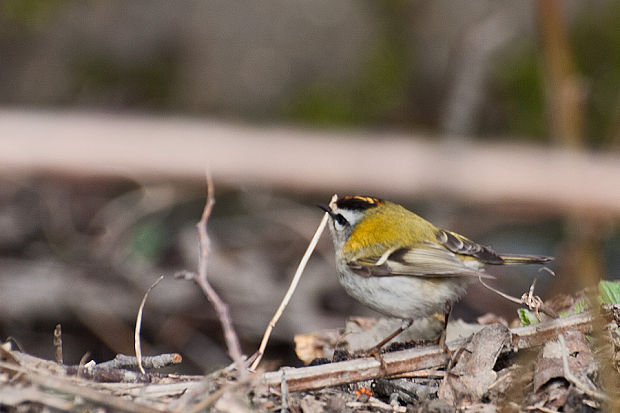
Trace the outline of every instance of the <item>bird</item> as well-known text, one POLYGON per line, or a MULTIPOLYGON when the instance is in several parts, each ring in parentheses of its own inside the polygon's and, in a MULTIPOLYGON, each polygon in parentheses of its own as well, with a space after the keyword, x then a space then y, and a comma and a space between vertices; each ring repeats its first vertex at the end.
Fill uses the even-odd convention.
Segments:
POLYGON ((348 294, 363 304, 384 315, 403 320, 402 326, 375 346, 374 351, 380 348, 411 325, 416 319, 425 318, 437 313, 445 315, 444 328, 439 341, 445 350, 445 329, 452 305, 464 295, 469 284, 480 278, 495 278, 485 272, 485 266, 521 264, 544 264, 554 259, 550 256, 498 253, 489 246, 481 245, 458 233, 440 228, 399 204, 370 196, 352 195, 333 200, 329 205, 321 204, 317 205, 328 214, 332 239, 334 245, 338 280, 348 294))

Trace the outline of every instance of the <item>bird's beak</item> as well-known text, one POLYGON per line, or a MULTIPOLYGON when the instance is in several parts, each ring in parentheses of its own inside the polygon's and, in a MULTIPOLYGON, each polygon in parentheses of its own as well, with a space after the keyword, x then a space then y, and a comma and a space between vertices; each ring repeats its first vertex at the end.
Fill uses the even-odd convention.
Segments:
POLYGON ((327 213, 331 216, 332 212, 333 212, 331 208, 327 205, 323 203, 318 203, 320 204, 315 205, 327 213))

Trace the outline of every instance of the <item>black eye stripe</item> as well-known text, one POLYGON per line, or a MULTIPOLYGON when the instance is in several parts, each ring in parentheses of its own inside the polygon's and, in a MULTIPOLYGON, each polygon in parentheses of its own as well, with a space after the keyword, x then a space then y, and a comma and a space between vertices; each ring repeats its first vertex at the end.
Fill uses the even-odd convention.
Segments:
POLYGON ((349 224, 349 223, 343 215, 339 214, 335 214, 333 217, 336 222, 340 225, 344 226, 349 224))

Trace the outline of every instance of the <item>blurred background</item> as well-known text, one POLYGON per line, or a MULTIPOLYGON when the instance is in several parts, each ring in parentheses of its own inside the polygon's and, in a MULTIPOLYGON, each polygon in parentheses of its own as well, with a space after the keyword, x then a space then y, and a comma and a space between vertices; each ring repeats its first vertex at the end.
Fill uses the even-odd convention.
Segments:
MULTIPOLYGON (((554 255, 555 278, 531 268, 493 269, 495 287, 519 297, 540 274, 536 292, 546 300, 559 293, 571 294, 602 279, 620 279, 620 0, 571 1, 397 0, 136 1, 2 0, 0 8, 0 339, 14 338, 27 353, 53 359, 53 326, 62 323, 66 362, 76 364, 87 351, 99 362, 121 353, 132 354, 135 317, 144 291, 161 275, 167 276, 151 294, 144 310, 143 353, 180 352, 185 360, 179 371, 196 374, 229 364, 219 322, 212 308, 194 283, 172 279, 176 271, 197 269, 198 243, 195 227, 204 207, 206 167, 214 174, 216 205, 208 226, 211 242, 209 279, 228 304, 245 353, 253 354, 322 215, 315 203, 328 201, 331 194, 369 194, 400 202, 441 227, 450 228, 499 251, 554 255)), ((271 340, 266 357, 275 363, 297 365, 292 342, 293 335, 343 326, 347 316, 374 314, 349 298, 336 282, 331 241, 324 236, 271 340)), ((513 320, 517 306, 473 285, 468 296, 456 306, 452 317, 472 321, 489 311, 513 320)))

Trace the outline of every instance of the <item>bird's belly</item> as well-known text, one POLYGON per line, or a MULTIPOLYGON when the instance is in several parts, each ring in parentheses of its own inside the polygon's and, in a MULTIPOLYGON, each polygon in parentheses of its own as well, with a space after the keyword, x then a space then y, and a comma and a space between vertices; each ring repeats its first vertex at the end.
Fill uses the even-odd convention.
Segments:
POLYGON ((387 316, 406 319, 414 319, 431 315, 435 313, 443 314, 447 302, 453 303, 459 299, 465 292, 470 281, 468 277, 460 277, 428 278, 408 276, 363 277, 347 269, 347 270, 339 272, 338 279, 349 295, 371 308, 387 316))

